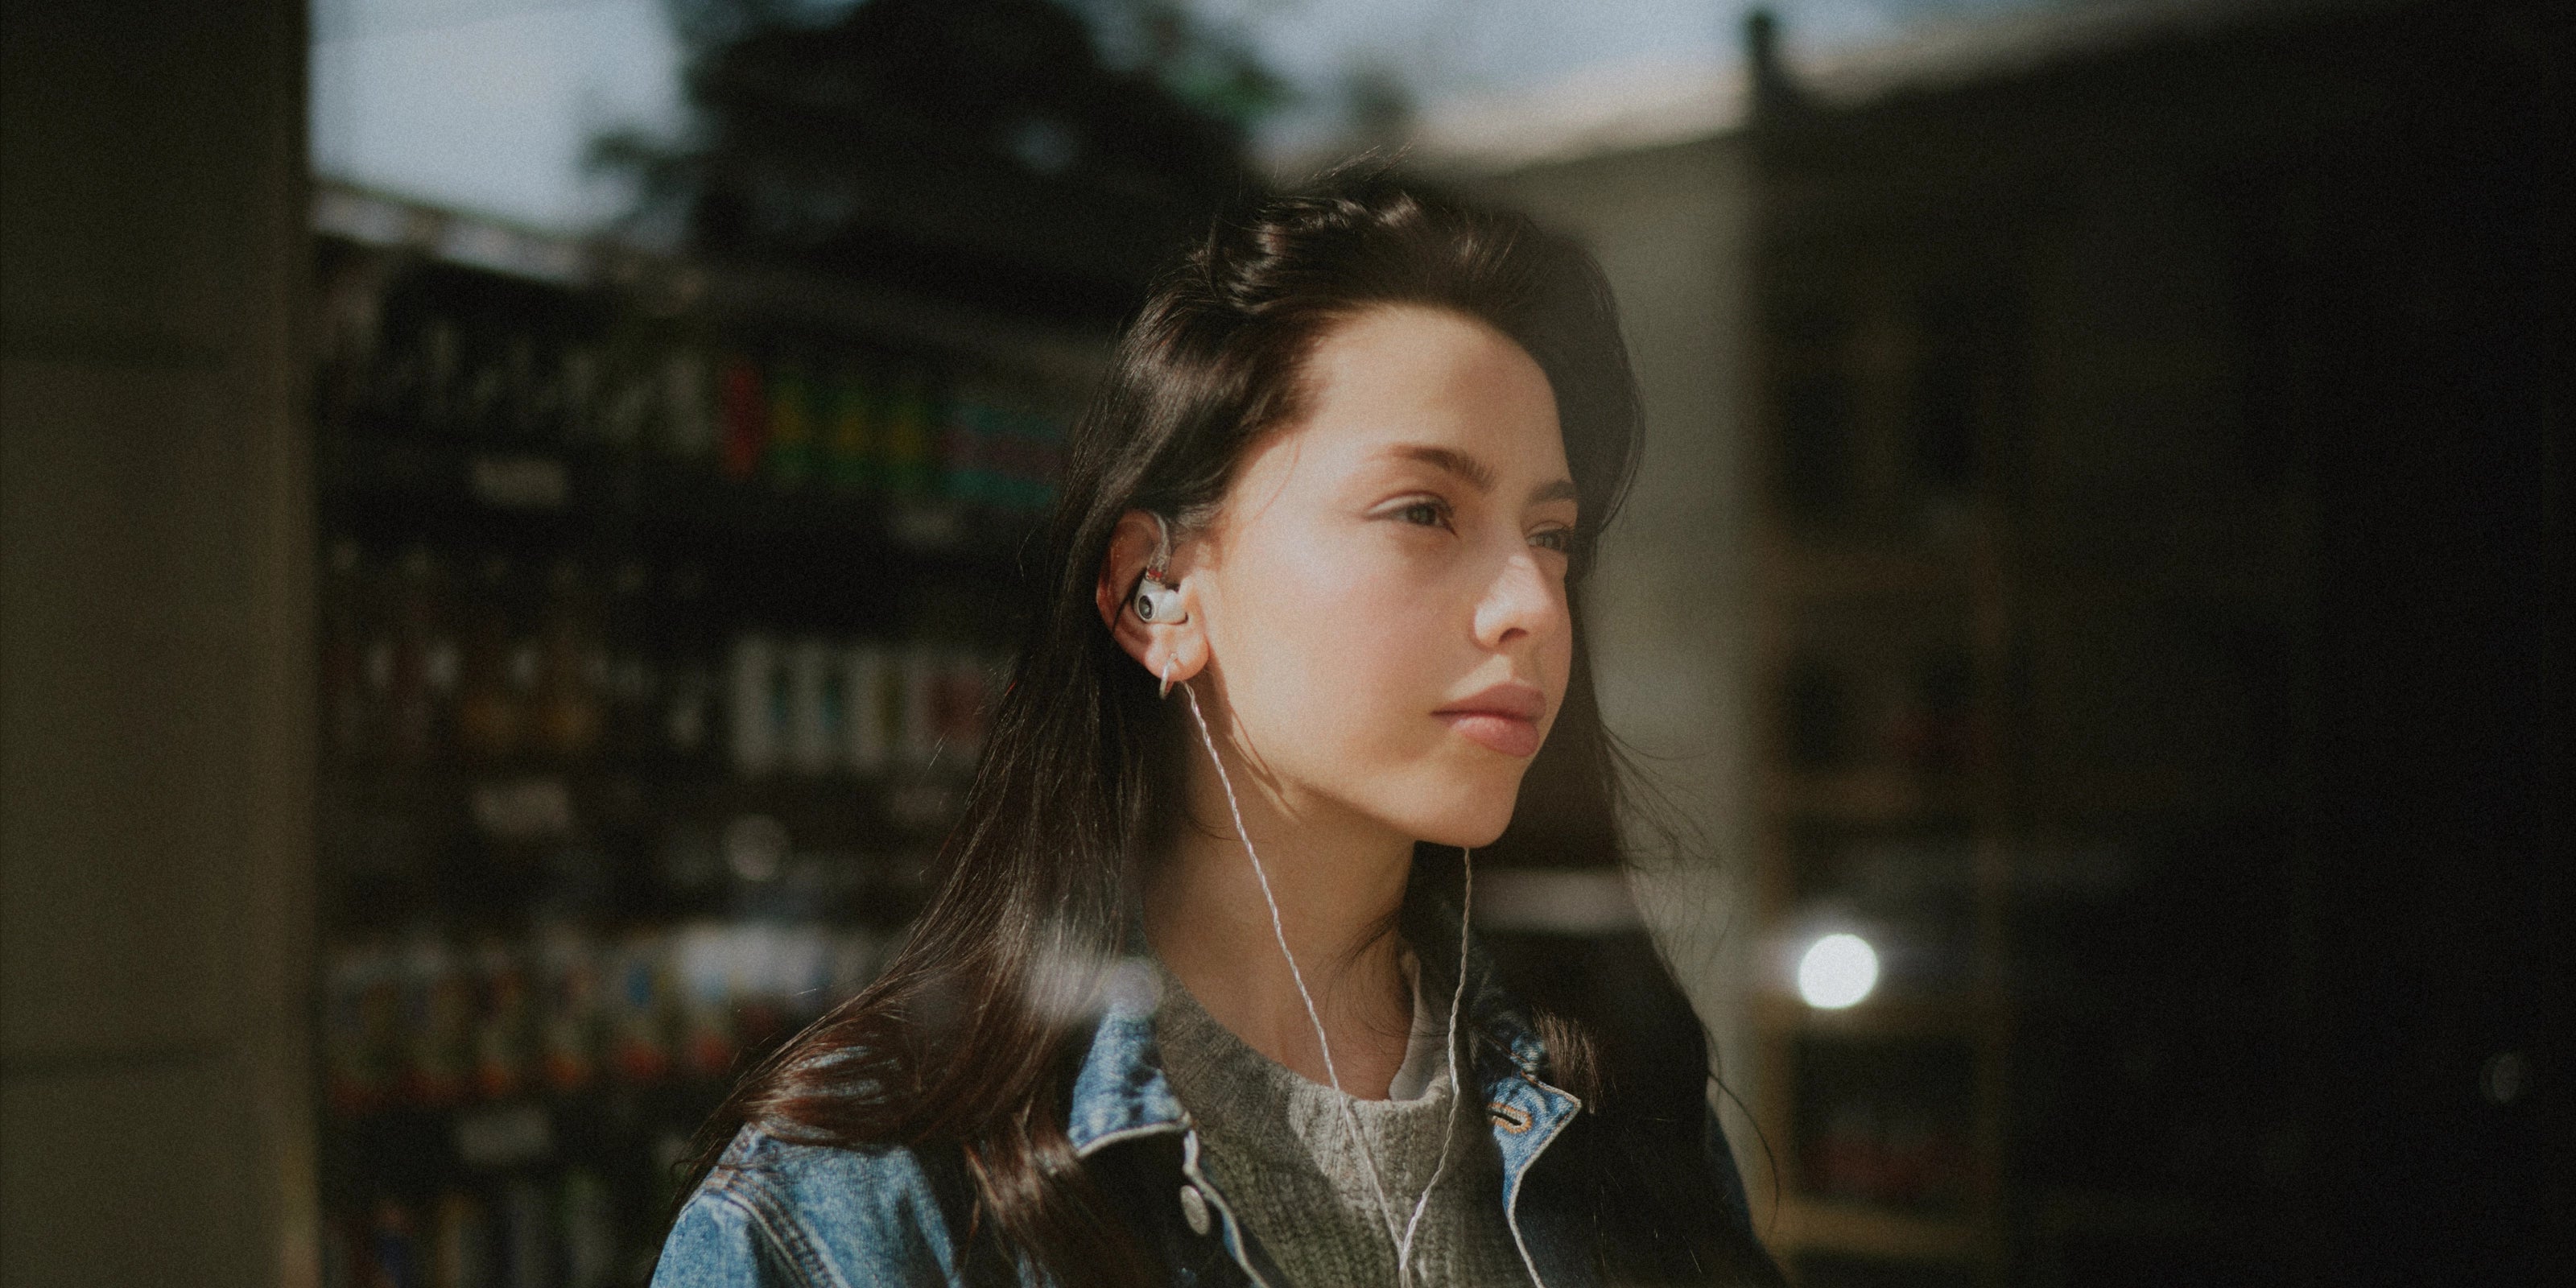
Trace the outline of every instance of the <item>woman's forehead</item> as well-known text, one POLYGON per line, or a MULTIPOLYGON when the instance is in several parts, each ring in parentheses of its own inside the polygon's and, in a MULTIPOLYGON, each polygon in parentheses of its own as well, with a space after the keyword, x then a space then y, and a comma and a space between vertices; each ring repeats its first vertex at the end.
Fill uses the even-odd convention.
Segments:
POLYGON ((1283 440, 1272 444, 1300 460, 1344 469, 1378 461, 1444 466, 1466 464, 1489 476, 1484 483, 1528 483, 1534 475, 1560 476, 1567 470, 1553 394, 1545 374, 1520 346, 1485 323, 1456 313, 1415 306, 1395 306, 1372 310, 1346 321, 1322 337, 1308 361, 1300 417, 1284 428, 1283 440))

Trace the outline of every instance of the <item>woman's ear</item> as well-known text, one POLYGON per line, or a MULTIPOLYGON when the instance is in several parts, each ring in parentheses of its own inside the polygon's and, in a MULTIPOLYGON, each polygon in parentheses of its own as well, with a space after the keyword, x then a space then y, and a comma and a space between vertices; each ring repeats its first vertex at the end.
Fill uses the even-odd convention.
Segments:
POLYGON ((1124 651, 1158 679, 1167 675, 1174 684, 1193 678, 1207 664, 1208 650, 1193 591, 1184 572, 1184 562, 1176 549, 1165 575, 1173 577, 1172 588, 1179 592, 1182 612, 1171 620, 1148 623, 1134 609, 1135 594, 1163 538, 1163 529, 1151 512, 1134 509, 1123 514, 1113 532, 1095 584, 1095 603, 1103 621, 1124 651))

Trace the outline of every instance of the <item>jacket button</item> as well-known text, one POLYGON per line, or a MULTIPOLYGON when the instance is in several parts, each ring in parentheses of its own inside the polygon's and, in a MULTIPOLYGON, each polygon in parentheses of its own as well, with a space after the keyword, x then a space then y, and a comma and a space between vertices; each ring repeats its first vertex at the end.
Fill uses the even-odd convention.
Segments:
POLYGON ((1209 1233, 1211 1226, 1210 1212, 1206 1199, 1195 1185, 1185 1184, 1179 1190, 1180 1205, 1187 1225, 1194 1234, 1204 1236, 1209 1233))

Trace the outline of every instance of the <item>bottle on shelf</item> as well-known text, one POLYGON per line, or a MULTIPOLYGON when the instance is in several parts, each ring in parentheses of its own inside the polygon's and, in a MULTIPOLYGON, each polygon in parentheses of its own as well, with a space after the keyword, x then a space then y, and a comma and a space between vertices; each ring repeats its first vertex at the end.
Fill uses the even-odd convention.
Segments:
POLYGON ((540 752, 558 763, 585 763, 599 745, 605 722, 602 690, 608 665, 597 627, 596 597, 578 561, 559 560, 550 571, 548 597, 536 638, 537 676, 529 698, 532 741, 540 752))
POLYGON ((505 1099, 518 1094, 528 1085, 531 1062, 528 1046, 532 1007, 527 967, 516 948, 496 936, 487 937, 474 949, 476 1012, 473 1023, 473 1077, 475 1092, 485 1100, 505 1099))
POLYGON ((973 381, 960 384, 950 400, 949 412, 940 435, 939 451, 943 493, 969 504, 997 504, 1007 501, 1010 416, 999 391, 988 381, 973 381))
POLYGON ((822 399, 822 473, 834 489, 847 495, 873 490, 878 484, 876 462, 878 451, 876 413, 872 400, 866 364, 860 358, 848 357, 834 367, 822 399))
POLYGON ((542 925, 534 935, 540 1067, 545 1084, 557 1093, 577 1092, 591 1085, 599 1071, 604 980, 596 945, 582 931, 564 923, 542 925))
POLYGON ((492 1284, 496 1249, 491 1241, 494 1231, 490 1211, 477 1194, 453 1187, 440 1195, 433 1207, 427 1246, 427 1279, 432 1288, 460 1288, 492 1284))
POLYGON ((608 389, 605 358, 600 344, 587 338, 569 338, 562 343, 556 356, 554 381, 557 392, 557 437, 564 443, 586 448, 596 446, 632 448, 634 438, 611 439, 605 414, 608 389))
POLYGON ((659 372, 657 445, 664 456, 686 467, 696 467, 717 456, 724 439, 724 419, 710 362, 704 350, 690 343, 674 344, 662 357, 659 372))
POLYGON ((662 604, 663 620, 659 636, 659 670, 663 678, 659 740, 667 766, 681 774, 712 772, 724 744, 719 722, 722 660, 715 649, 707 575, 702 564, 686 562, 673 567, 662 604))
POLYGON ((610 575, 598 643, 600 672, 599 694, 602 710, 601 753, 613 763, 630 768, 650 763, 657 748, 664 683, 653 645, 654 596, 651 570, 643 560, 630 558, 619 561, 610 575))
POLYGON ((603 1179, 591 1168, 575 1165, 564 1172, 557 1198, 563 1288, 603 1288, 614 1281, 617 1270, 620 1231, 614 1195, 603 1179))
POLYGON ((759 475, 769 431, 768 392, 758 360, 750 354, 737 352, 725 358, 719 372, 719 467, 725 480, 748 483, 759 475))
POLYGON ((542 448, 560 446, 562 429, 559 357, 552 351, 551 340, 534 325, 522 324, 507 332, 504 366, 503 406, 498 417, 501 441, 517 448, 542 448))
POLYGON ((461 404, 456 410, 450 432, 473 442, 500 443, 513 438, 514 420, 512 365, 514 341, 520 339, 486 322, 462 330, 461 404))
POLYGON ((829 774, 839 767, 848 707, 843 675, 833 646, 823 638, 805 637, 787 643, 780 661, 784 669, 782 746, 784 763, 792 772, 809 778, 829 774))
POLYGON ((499 1183, 495 1206, 502 1260, 513 1288, 549 1288, 560 1249, 552 1188, 539 1177, 525 1174, 507 1177, 499 1183))
POLYGON ((789 490, 803 487, 816 473, 817 416, 813 397, 814 389, 802 359, 782 358, 772 366, 766 392, 767 420, 762 471, 771 485, 789 490))
POLYGON ((881 773, 892 763, 900 710, 900 685, 892 652, 880 642, 862 641, 845 646, 841 655, 845 709, 842 755, 848 770, 863 777, 881 773))
POLYGON ((737 777, 758 780, 779 767, 788 719, 787 675, 778 646, 770 636, 755 632, 737 637, 728 653, 726 687, 730 758, 737 777))
POLYGON ((333 1113, 346 1117, 376 1112, 391 1102, 396 1088, 398 1045, 402 1031, 402 981, 400 965, 381 942, 342 945, 326 954, 323 980, 322 1037, 326 1102, 333 1113))
POLYGON ((413 931, 401 952, 404 1040, 399 1087, 402 1101, 415 1107, 438 1108, 458 1104, 470 1093, 470 1031, 475 1007, 471 982, 446 940, 431 929, 413 931))
POLYGON ((515 569, 507 556, 488 555, 477 568, 471 595, 464 606, 460 633, 460 670, 456 714, 456 744, 466 761, 489 764, 507 760, 519 751, 526 717, 516 661, 520 646, 510 605, 515 596, 515 569))
POLYGON ((597 351, 596 393, 585 422, 594 441, 613 453, 633 454, 663 447, 657 440, 657 407, 663 397, 661 355, 633 342, 607 344, 597 351))
POLYGON ((446 567, 427 547, 416 546, 404 551, 394 597, 384 712, 386 740, 394 764, 413 768, 437 761, 448 746, 452 709, 461 666, 458 646, 448 627, 446 567))
POLYGON ((463 344, 458 325, 452 317, 441 311, 426 318, 417 337, 416 377, 399 387, 400 402, 395 413, 419 432, 441 436, 458 431, 466 417, 466 400, 463 344))
POLYGON ((606 991, 605 1026, 609 1049, 606 1065, 621 1081, 635 1085, 651 1085, 665 1080, 673 1067, 670 1037, 671 986, 668 947, 665 937, 644 928, 627 932, 608 952, 608 987, 606 991))
POLYGON ((724 925, 710 923, 683 927, 676 934, 670 949, 681 1005, 681 1047, 685 1070, 690 1076, 705 1079, 720 1078, 732 1069, 740 1052, 729 1011, 740 990, 739 940, 724 925))
POLYGON ((411 1209, 397 1200, 386 1198, 378 1203, 369 1225, 366 1240, 368 1260, 386 1288, 426 1288, 416 1221, 411 1209))
POLYGON ((882 483, 889 494, 903 499, 927 495, 935 484, 935 400, 930 373, 916 364, 899 369, 892 381, 880 426, 879 442, 882 483))

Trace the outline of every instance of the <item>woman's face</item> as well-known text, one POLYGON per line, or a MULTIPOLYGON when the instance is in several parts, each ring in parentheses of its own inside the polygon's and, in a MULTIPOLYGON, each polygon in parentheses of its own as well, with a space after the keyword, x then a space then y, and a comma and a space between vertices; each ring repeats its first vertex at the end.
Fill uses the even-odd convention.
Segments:
POLYGON ((1489 325, 1430 307, 1388 306, 1361 313, 1325 334, 1307 365, 1302 418, 1258 441, 1240 467, 1217 520, 1192 549, 1184 574, 1205 632, 1212 688, 1233 718, 1232 738, 1300 817, 1355 815, 1416 840, 1473 847, 1492 842, 1509 822, 1521 777, 1551 726, 1566 688, 1574 640, 1565 579, 1578 511, 1550 384, 1530 355, 1489 325))

